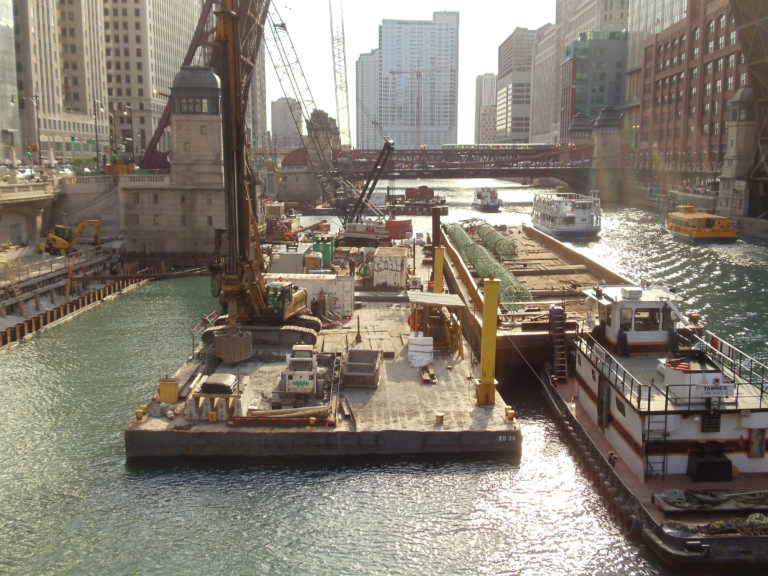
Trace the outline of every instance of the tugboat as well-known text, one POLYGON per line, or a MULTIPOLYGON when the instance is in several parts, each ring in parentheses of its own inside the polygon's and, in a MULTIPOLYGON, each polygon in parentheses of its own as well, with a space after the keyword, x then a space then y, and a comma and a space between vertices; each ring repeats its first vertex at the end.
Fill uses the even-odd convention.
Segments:
POLYGON ((609 509, 628 535, 640 540, 669 565, 764 565, 768 560, 768 460, 766 453, 766 430, 768 426, 768 367, 702 327, 697 314, 681 313, 682 298, 665 288, 642 285, 598 285, 582 292, 594 309, 574 339, 572 353, 568 356, 562 329, 563 307, 550 308, 554 356, 542 382, 545 396, 559 418, 566 438, 607 502, 609 509))
POLYGON ((497 189, 484 187, 476 189, 474 199, 472 205, 473 209, 483 212, 499 212, 502 202, 498 196, 497 189))

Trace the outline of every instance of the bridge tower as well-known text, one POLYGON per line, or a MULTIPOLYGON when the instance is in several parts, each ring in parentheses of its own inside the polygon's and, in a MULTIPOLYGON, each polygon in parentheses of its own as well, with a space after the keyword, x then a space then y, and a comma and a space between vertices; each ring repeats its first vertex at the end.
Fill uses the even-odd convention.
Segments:
POLYGON ((630 189, 624 177, 624 160, 621 140, 622 122, 622 114, 618 109, 606 107, 602 109, 595 123, 593 142, 594 148, 593 163, 595 186, 600 192, 600 199, 606 203, 626 202, 630 189))
POLYGON ((182 66, 181 70, 175 77, 171 95, 173 128, 172 135, 172 151, 170 155, 171 177, 173 185, 187 185, 197 187, 213 186, 223 188, 224 180, 224 165, 222 155, 222 120, 219 108, 220 96, 220 79, 211 68, 200 66, 182 66))

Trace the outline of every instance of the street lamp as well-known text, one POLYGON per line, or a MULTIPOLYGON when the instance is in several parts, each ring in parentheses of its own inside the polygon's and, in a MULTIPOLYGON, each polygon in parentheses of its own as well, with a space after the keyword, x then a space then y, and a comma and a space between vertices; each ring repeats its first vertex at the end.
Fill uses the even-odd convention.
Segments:
POLYGON ((135 139, 134 122, 132 104, 126 104, 123 109, 123 117, 128 116, 130 111, 130 121, 131 135, 130 139, 131 143, 130 156, 130 161, 132 165, 134 163, 135 147, 135 139))
MULTIPOLYGON (((32 102, 34 106, 35 115, 36 133, 36 146, 38 154, 38 165, 42 165, 42 161, 40 143, 40 129, 39 106, 39 99, 37 93, 33 96, 21 96, 21 99, 28 100, 32 102)), ((15 104, 15 98, 12 94, 11 99, 11 105, 15 104)))

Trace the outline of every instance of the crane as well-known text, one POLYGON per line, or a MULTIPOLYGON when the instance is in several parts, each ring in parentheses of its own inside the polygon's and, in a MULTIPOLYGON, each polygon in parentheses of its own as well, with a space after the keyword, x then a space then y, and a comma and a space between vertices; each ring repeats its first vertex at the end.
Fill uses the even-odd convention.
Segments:
MULTIPOLYGON (((243 110, 243 118, 249 102, 251 84, 259 48, 262 42, 265 18, 270 5, 270 0, 236 0, 228 4, 238 16, 238 36, 240 44, 237 48, 239 56, 239 82, 240 90, 237 100, 243 110)), ((221 0, 206 0, 202 5, 198 22, 181 66, 188 66, 194 63, 202 63, 215 69, 218 75, 222 59, 220 47, 214 40, 216 35, 213 13, 219 7, 225 3, 221 0)), ((158 147, 165 131, 170 125, 172 113, 172 99, 167 98, 161 117, 140 161, 140 167, 151 169, 166 169, 170 167, 166 152, 161 152, 158 147)), ((165 95, 156 91, 158 95, 165 95)))
POLYGON ((292 107, 289 107, 303 146, 307 149, 310 168, 318 177, 324 200, 332 199, 337 188, 348 183, 343 183, 333 169, 329 144, 321 141, 311 129, 307 131, 315 155, 306 145, 302 131, 302 123, 309 124, 313 114, 318 111, 286 25, 273 3, 268 13, 265 40, 266 48, 284 94, 286 98, 291 97, 299 103, 301 115, 297 117, 292 107))
POLYGON ((337 120, 340 133, 340 139, 342 147, 351 147, 351 137, 346 59, 345 52, 345 41, 343 19, 342 0, 329 0, 329 4, 332 44, 332 51, 334 67, 334 74, 336 89, 335 94, 336 98, 337 120))
MULTIPOLYGON (((404 75, 415 78, 411 84, 411 91, 415 90, 415 111, 414 125, 416 130, 415 135, 415 148, 418 149, 422 147, 422 139, 421 135, 422 123, 422 102, 423 76, 430 74, 442 72, 454 72, 456 67, 450 67, 426 69, 422 69, 420 63, 415 70, 389 70, 388 74, 390 75, 391 83, 395 84, 395 77, 399 75, 404 75)), ((406 118, 406 122, 410 119, 406 118)))
POLYGON ((240 16, 234 9, 236 0, 223 0, 222 9, 216 12, 216 41, 219 48, 217 69, 221 82, 221 103, 225 196, 226 230, 217 230, 215 240, 216 252, 211 262, 212 290, 226 308, 226 317, 222 317, 223 323, 208 330, 202 339, 211 338, 216 356, 228 363, 235 363, 251 358, 254 332, 267 332, 267 338, 272 341, 283 337, 308 339, 313 343, 321 326, 320 320, 304 314, 309 308, 307 291, 287 282, 274 282, 266 285, 263 274, 264 259, 258 230, 253 210, 254 182, 249 170, 245 153, 245 125, 243 118, 245 107, 240 105, 242 92, 240 67, 242 54, 238 23, 240 16))

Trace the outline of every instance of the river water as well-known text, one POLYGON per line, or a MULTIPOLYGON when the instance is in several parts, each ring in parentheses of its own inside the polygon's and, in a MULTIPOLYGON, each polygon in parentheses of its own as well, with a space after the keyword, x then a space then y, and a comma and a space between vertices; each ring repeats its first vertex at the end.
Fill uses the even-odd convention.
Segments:
MULTIPOLYGON (((170 374, 193 349, 189 331, 214 305, 207 278, 190 278, 141 286, 83 313, 14 348, 0 352, 0 389, 3 404, 0 431, 0 574, 241 574, 392 575, 457 574, 559 575, 668 574, 643 548, 625 540, 561 440, 530 375, 515 375, 519 385, 507 393, 521 420, 524 436, 523 455, 519 463, 491 461, 400 460, 250 464, 174 463, 150 468, 125 465, 123 431, 138 406, 150 398, 158 378, 170 374)), ((765 320, 768 246, 743 240, 732 246, 688 246, 665 235, 660 215, 637 209, 607 209, 600 240, 575 246, 631 278, 663 281, 681 291, 712 330, 733 337, 738 347, 762 357, 768 332, 765 320)), ((478 215, 470 210, 472 188, 489 182, 447 181, 431 183, 449 198, 451 222, 478 215)), ((483 216, 492 223, 526 223, 530 207, 513 203, 529 200, 532 191, 498 185, 506 205, 502 213, 483 216)), ((430 232, 429 217, 415 218, 415 230, 430 232)))

